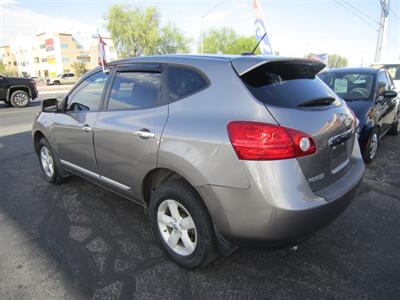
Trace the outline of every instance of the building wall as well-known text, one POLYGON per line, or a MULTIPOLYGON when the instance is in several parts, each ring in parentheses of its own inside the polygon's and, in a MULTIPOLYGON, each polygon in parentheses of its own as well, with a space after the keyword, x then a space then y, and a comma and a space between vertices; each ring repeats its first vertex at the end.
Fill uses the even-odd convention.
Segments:
POLYGON ((17 63, 16 58, 12 51, 11 50, 10 46, 1 46, 0 49, 0 59, 3 64, 7 70, 13 72, 17 72, 17 63))
MULTIPOLYGON (((81 36, 77 36, 67 33, 41 33, 30 39, 24 38, 16 38, 11 44, 10 51, 15 57, 17 72, 22 76, 37 76, 45 78, 49 77, 53 77, 65 72, 74 72, 73 63, 80 61, 85 63, 88 70, 92 69, 98 65, 98 40, 97 35, 87 37, 81 36)), ((112 43, 112 40, 108 38, 103 38, 107 44, 106 47, 107 61, 117 60, 117 55, 112 43)))

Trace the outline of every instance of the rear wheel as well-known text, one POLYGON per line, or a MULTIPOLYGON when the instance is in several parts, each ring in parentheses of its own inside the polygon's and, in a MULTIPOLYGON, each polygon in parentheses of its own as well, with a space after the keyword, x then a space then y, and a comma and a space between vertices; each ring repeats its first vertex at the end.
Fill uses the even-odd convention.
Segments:
POLYGON ((53 82, 53 85, 60 85, 61 84, 60 81, 57 80, 53 82))
POLYGON ((372 132, 365 147, 364 152, 364 161, 367 163, 371 163, 376 157, 379 145, 379 131, 376 127, 372 132))
POLYGON ((64 178, 60 174, 60 168, 57 162, 57 159, 50 145, 46 139, 42 138, 39 142, 38 146, 39 152, 39 159, 41 168, 44 176, 47 181, 54 184, 58 184, 62 182, 64 178))
POLYGON ((20 90, 16 90, 18 91, 13 92, 10 98, 10 102, 12 106, 19 108, 26 107, 30 102, 30 98, 28 93, 24 91, 20 90))
POLYGON ((214 234, 211 220, 206 210, 194 190, 187 184, 180 180, 173 180, 165 183, 158 187, 152 195, 149 209, 152 228, 155 235, 160 241, 166 253, 174 262, 183 267, 188 268, 193 268, 205 266, 214 260, 217 256, 214 240, 214 234))
POLYGON ((395 121, 392 125, 391 128, 388 133, 392 135, 398 135, 400 132, 400 110, 397 114, 397 117, 395 121))

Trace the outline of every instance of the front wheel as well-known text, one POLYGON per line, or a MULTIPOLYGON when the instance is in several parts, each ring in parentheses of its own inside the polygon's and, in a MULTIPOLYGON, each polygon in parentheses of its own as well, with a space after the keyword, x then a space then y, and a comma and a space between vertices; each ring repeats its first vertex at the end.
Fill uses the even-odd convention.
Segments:
POLYGON ((379 145, 379 132, 377 128, 375 128, 372 132, 365 147, 364 152, 364 161, 367 163, 371 163, 376 157, 379 145))
POLYGON ((399 135, 400 131, 400 110, 397 114, 396 120, 393 122, 391 128, 388 133, 392 135, 399 135))
POLYGON ((42 138, 39 142, 38 146, 39 150, 39 159, 41 168, 44 176, 47 181, 54 184, 58 184, 62 182, 64 178, 60 174, 60 169, 59 169, 55 155, 50 145, 46 139, 42 138))
POLYGON ((24 91, 20 90, 13 92, 10 98, 10 102, 12 106, 19 108, 25 107, 29 105, 30 101, 30 98, 28 93, 24 91))
POLYGON ((192 269, 205 266, 214 260, 217 256, 214 240, 214 235, 212 223, 207 211, 195 191, 186 183, 180 180, 166 181, 159 187, 155 191, 152 195, 149 210, 149 214, 152 227, 154 233, 160 241, 166 253, 174 262, 183 267, 192 269))

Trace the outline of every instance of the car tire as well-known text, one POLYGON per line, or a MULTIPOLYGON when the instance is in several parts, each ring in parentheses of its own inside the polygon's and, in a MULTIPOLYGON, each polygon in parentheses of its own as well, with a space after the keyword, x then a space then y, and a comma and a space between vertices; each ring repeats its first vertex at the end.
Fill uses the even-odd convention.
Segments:
POLYGON ((190 269, 206 266, 214 260, 217 256, 213 227, 211 219, 201 200, 193 188, 188 184, 182 180, 171 180, 162 184, 152 193, 149 208, 149 215, 152 228, 154 235, 159 239, 166 254, 176 263, 182 267, 190 269))
POLYGON ((379 147, 379 131, 376 127, 372 132, 367 142, 363 152, 363 156, 365 163, 371 163, 376 157, 377 152, 379 147))
POLYGON ((53 184, 59 184, 64 181, 66 177, 61 176, 61 167, 59 161, 47 140, 43 137, 38 144, 38 156, 42 172, 44 176, 47 181, 53 184))
POLYGON ((28 106, 30 102, 30 97, 28 93, 22 90, 17 90, 11 94, 10 101, 11 105, 18 108, 22 108, 28 106))
POLYGON ((60 85, 61 84, 60 81, 57 80, 53 82, 53 85, 60 85))
POLYGON ((391 128, 388 133, 392 135, 399 135, 400 131, 400 110, 397 114, 396 120, 393 123, 391 127, 391 128))

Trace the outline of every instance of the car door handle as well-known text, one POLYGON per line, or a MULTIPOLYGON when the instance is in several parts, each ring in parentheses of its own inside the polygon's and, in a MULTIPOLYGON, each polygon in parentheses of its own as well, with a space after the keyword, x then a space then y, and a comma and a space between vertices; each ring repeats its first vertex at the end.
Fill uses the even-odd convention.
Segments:
POLYGON ((87 125, 85 125, 81 128, 83 132, 88 133, 92 132, 93 129, 89 126, 87 125))
POLYGON ((139 131, 133 131, 132 133, 133 135, 138 136, 142 138, 155 138, 155 133, 145 130, 141 130, 139 131))

